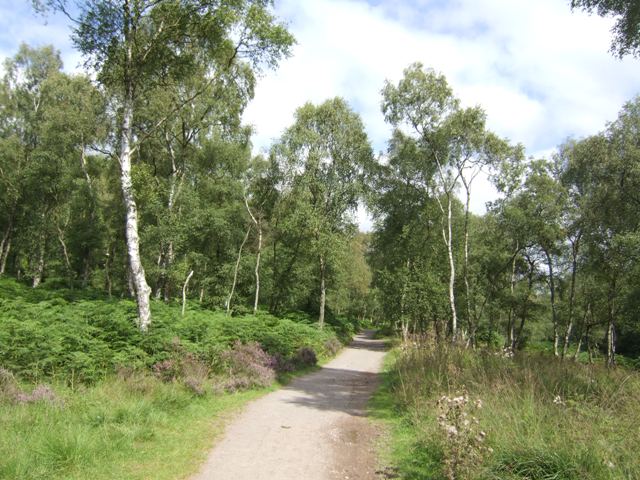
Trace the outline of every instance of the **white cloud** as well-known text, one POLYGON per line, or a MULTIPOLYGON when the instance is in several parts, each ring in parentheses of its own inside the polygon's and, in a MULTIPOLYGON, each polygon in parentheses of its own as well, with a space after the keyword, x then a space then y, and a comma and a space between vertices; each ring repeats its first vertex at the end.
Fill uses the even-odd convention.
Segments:
MULTIPOLYGON (((465 105, 482 105, 487 113, 489 127, 514 142, 523 143, 529 153, 548 152, 569 136, 584 136, 602 130, 607 121, 613 120, 623 103, 637 93, 640 63, 635 59, 616 60, 608 54, 611 20, 571 11, 565 0, 462 0, 443 2, 416 0, 409 2, 381 0, 375 6, 357 0, 284 0, 277 5, 278 14, 287 20, 299 43, 293 57, 283 62, 280 69, 267 75, 258 87, 255 99, 246 112, 245 120, 255 125, 257 132, 254 142, 257 148, 265 148, 292 122, 295 109, 307 101, 319 102, 331 96, 344 96, 362 116, 375 149, 383 149, 390 132, 379 111, 380 91, 386 78, 396 82, 410 63, 419 61, 445 74, 465 105)), ((479 178, 474 188, 473 211, 483 212, 485 203, 496 195, 488 181, 479 178)))
MULTIPOLYGON (((343 96, 362 117, 376 151, 385 149, 390 130, 379 111, 380 91, 386 78, 396 82, 410 63, 417 61, 444 73, 465 105, 480 105, 486 110, 490 129, 514 142, 522 142, 531 155, 549 151, 569 136, 584 136, 602 130, 607 122, 613 120, 623 103, 637 94, 640 77, 640 61, 634 59, 616 60, 608 52, 612 20, 570 11, 567 0, 369 0, 276 0, 276 13, 288 23, 298 42, 291 57, 283 62, 278 70, 266 73, 257 86, 255 99, 246 111, 245 120, 256 127, 254 144, 258 150, 267 148, 292 122, 295 109, 308 101, 317 103, 334 96, 343 96)), ((80 65, 80 56, 71 49, 68 23, 59 16, 50 17, 47 25, 30 13, 26 3, 5 2, 0 7, 0 56, 13 56, 21 40, 36 45, 51 43, 62 50, 67 71, 80 65)), ((482 212, 485 202, 496 196, 487 181, 479 178, 474 188, 473 211, 482 212)))
POLYGON ((81 70, 82 62, 81 55, 73 49, 70 37, 71 31, 67 18, 60 14, 52 14, 45 17, 35 14, 30 7, 30 2, 0 2, 0 59, 10 58, 16 54, 21 43, 26 43, 33 47, 38 47, 51 44, 60 51, 65 70, 69 72, 77 72, 81 70))

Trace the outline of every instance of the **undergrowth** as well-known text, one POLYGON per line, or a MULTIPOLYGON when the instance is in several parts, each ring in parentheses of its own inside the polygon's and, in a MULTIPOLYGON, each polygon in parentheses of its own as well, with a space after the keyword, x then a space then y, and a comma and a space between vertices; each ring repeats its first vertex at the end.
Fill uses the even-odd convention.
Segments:
MULTIPOLYGON (((255 342, 269 355, 295 362, 300 349, 311 349, 320 358, 334 355, 339 348, 338 333, 330 326, 320 329, 309 318, 299 314, 291 318, 278 318, 265 313, 236 317, 227 316, 224 312, 207 310, 192 305, 182 317, 179 305, 168 305, 158 301, 152 302, 153 322, 147 334, 141 333, 135 324, 136 312, 135 304, 132 300, 108 299, 90 291, 31 289, 10 279, 0 279, 0 366, 28 381, 39 382, 44 378, 66 382, 71 386, 96 382, 112 374, 120 367, 151 370, 157 365, 171 360, 175 355, 175 344, 179 342, 181 352, 192 355, 212 370, 218 368, 224 351, 229 350, 236 341, 244 344, 255 342)), ((338 328, 340 335, 347 339, 349 329, 343 325, 338 328)))
POLYGON ((542 353, 520 353, 513 358, 506 358, 493 352, 421 345, 396 350, 387 369, 387 380, 373 403, 373 414, 392 422, 391 445, 387 460, 397 478, 411 479, 556 480, 604 480, 640 478, 640 459, 637 455, 637 447, 640 443, 640 414, 636 406, 640 395, 640 373, 622 368, 609 370, 598 365, 585 365, 570 361, 561 361, 542 353), (475 461, 462 476, 452 477, 450 464, 460 458, 456 449, 461 440, 442 428, 442 398, 454 399, 464 394, 482 407, 472 412, 478 423, 474 435, 482 431, 482 448, 477 450, 475 461))
POLYGON ((133 479, 164 479, 187 478, 202 463, 215 433, 220 430, 227 413, 273 387, 276 379, 283 382, 336 354, 354 326, 343 322, 320 330, 308 316, 300 314, 281 319, 264 313, 232 317, 191 304, 184 317, 179 305, 152 301, 153 324, 145 335, 135 326, 136 310, 133 300, 109 299, 95 291, 31 289, 12 280, 0 278, 0 479, 133 479))

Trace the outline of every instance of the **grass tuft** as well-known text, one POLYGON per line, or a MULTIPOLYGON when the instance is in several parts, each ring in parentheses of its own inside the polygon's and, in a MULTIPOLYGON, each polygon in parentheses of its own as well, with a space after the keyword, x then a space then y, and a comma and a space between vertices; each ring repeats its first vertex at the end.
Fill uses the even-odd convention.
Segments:
POLYGON ((637 401, 640 396, 640 373, 624 369, 609 370, 603 367, 559 360, 541 353, 520 353, 514 358, 506 358, 493 352, 421 345, 402 350, 398 349, 391 355, 386 371, 386 380, 372 405, 373 415, 391 423, 391 440, 385 461, 398 470, 399 478, 416 479, 445 479, 445 469, 451 447, 447 438, 438 427, 438 399, 444 395, 453 396, 465 390, 471 398, 482 400, 482 408, 476 412, 480 427, 486 434, 486 444, 489 450, 463 479, 510 480, 569 480, 580 479, 603 480, 640 478, 640 459, 636 453, 640 438, 640 412, 637 408, 637 401))

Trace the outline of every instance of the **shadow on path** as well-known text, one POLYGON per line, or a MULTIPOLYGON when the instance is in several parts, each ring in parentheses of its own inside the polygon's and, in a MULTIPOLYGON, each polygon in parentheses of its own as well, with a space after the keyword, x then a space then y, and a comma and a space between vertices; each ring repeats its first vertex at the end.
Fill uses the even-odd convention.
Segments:
POLYGON ((310 407, 318 410, 343 412, 353 416, 365 416, 367 402, 379 384, 380 378, 379 373, 372 373, 378 370, 377 366, 387 348, 384 340, 373 340, 374 331, 366 331, 354 339, 337 361, 331 362, 319 371, 296 380, 284 389, 292 392, 293 396, 285 401, 289 403, 305 407, 310 407), (373 358, 369 352, 376 352, 373 358))

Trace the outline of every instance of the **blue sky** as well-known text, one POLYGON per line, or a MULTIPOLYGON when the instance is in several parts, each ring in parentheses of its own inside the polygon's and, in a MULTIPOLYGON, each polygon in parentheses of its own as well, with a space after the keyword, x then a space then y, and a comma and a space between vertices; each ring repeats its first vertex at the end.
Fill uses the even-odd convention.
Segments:
MULTIPOLYGON (((396 82, 410 63, 418 61, 445 74, 464 105, 480 105, 486 110, 489 127, 500 135, 525 145, 529 155, 538 156, 550 155, 554 148, 568 137, 581 137, 600 131, 615 118, 622 105, 640 92, 640 60, 631 59, 617 60, 608 53, 612 20, 570 11, 567 0, 276 0, 276 13, 288 23, 298 42, 291 58, 284 61, 278 70, 266 73, 258 85, 255 98, 245 114, 245 121, 254 125, 256 152, 265 149, 291 123, 295 109, 307 101, 320 102, 329 97, 342 96, 361 114, 375 150, 384 151, 389 132, 380 112, 380 91, 386 78, 396 82)), ((82 59, 72 50, 67 23, 59 16, 48 19, 48 25, 31 13, 26 2, 0 0, 0 57, 13 55, 22 41, 35 45, 52 43, 62 51, 67 71, 78 69, 82 59)), ((473 190, 473 209, 481 213, 485 202, 496 196, 486 179, 479 179, 473 190)))

